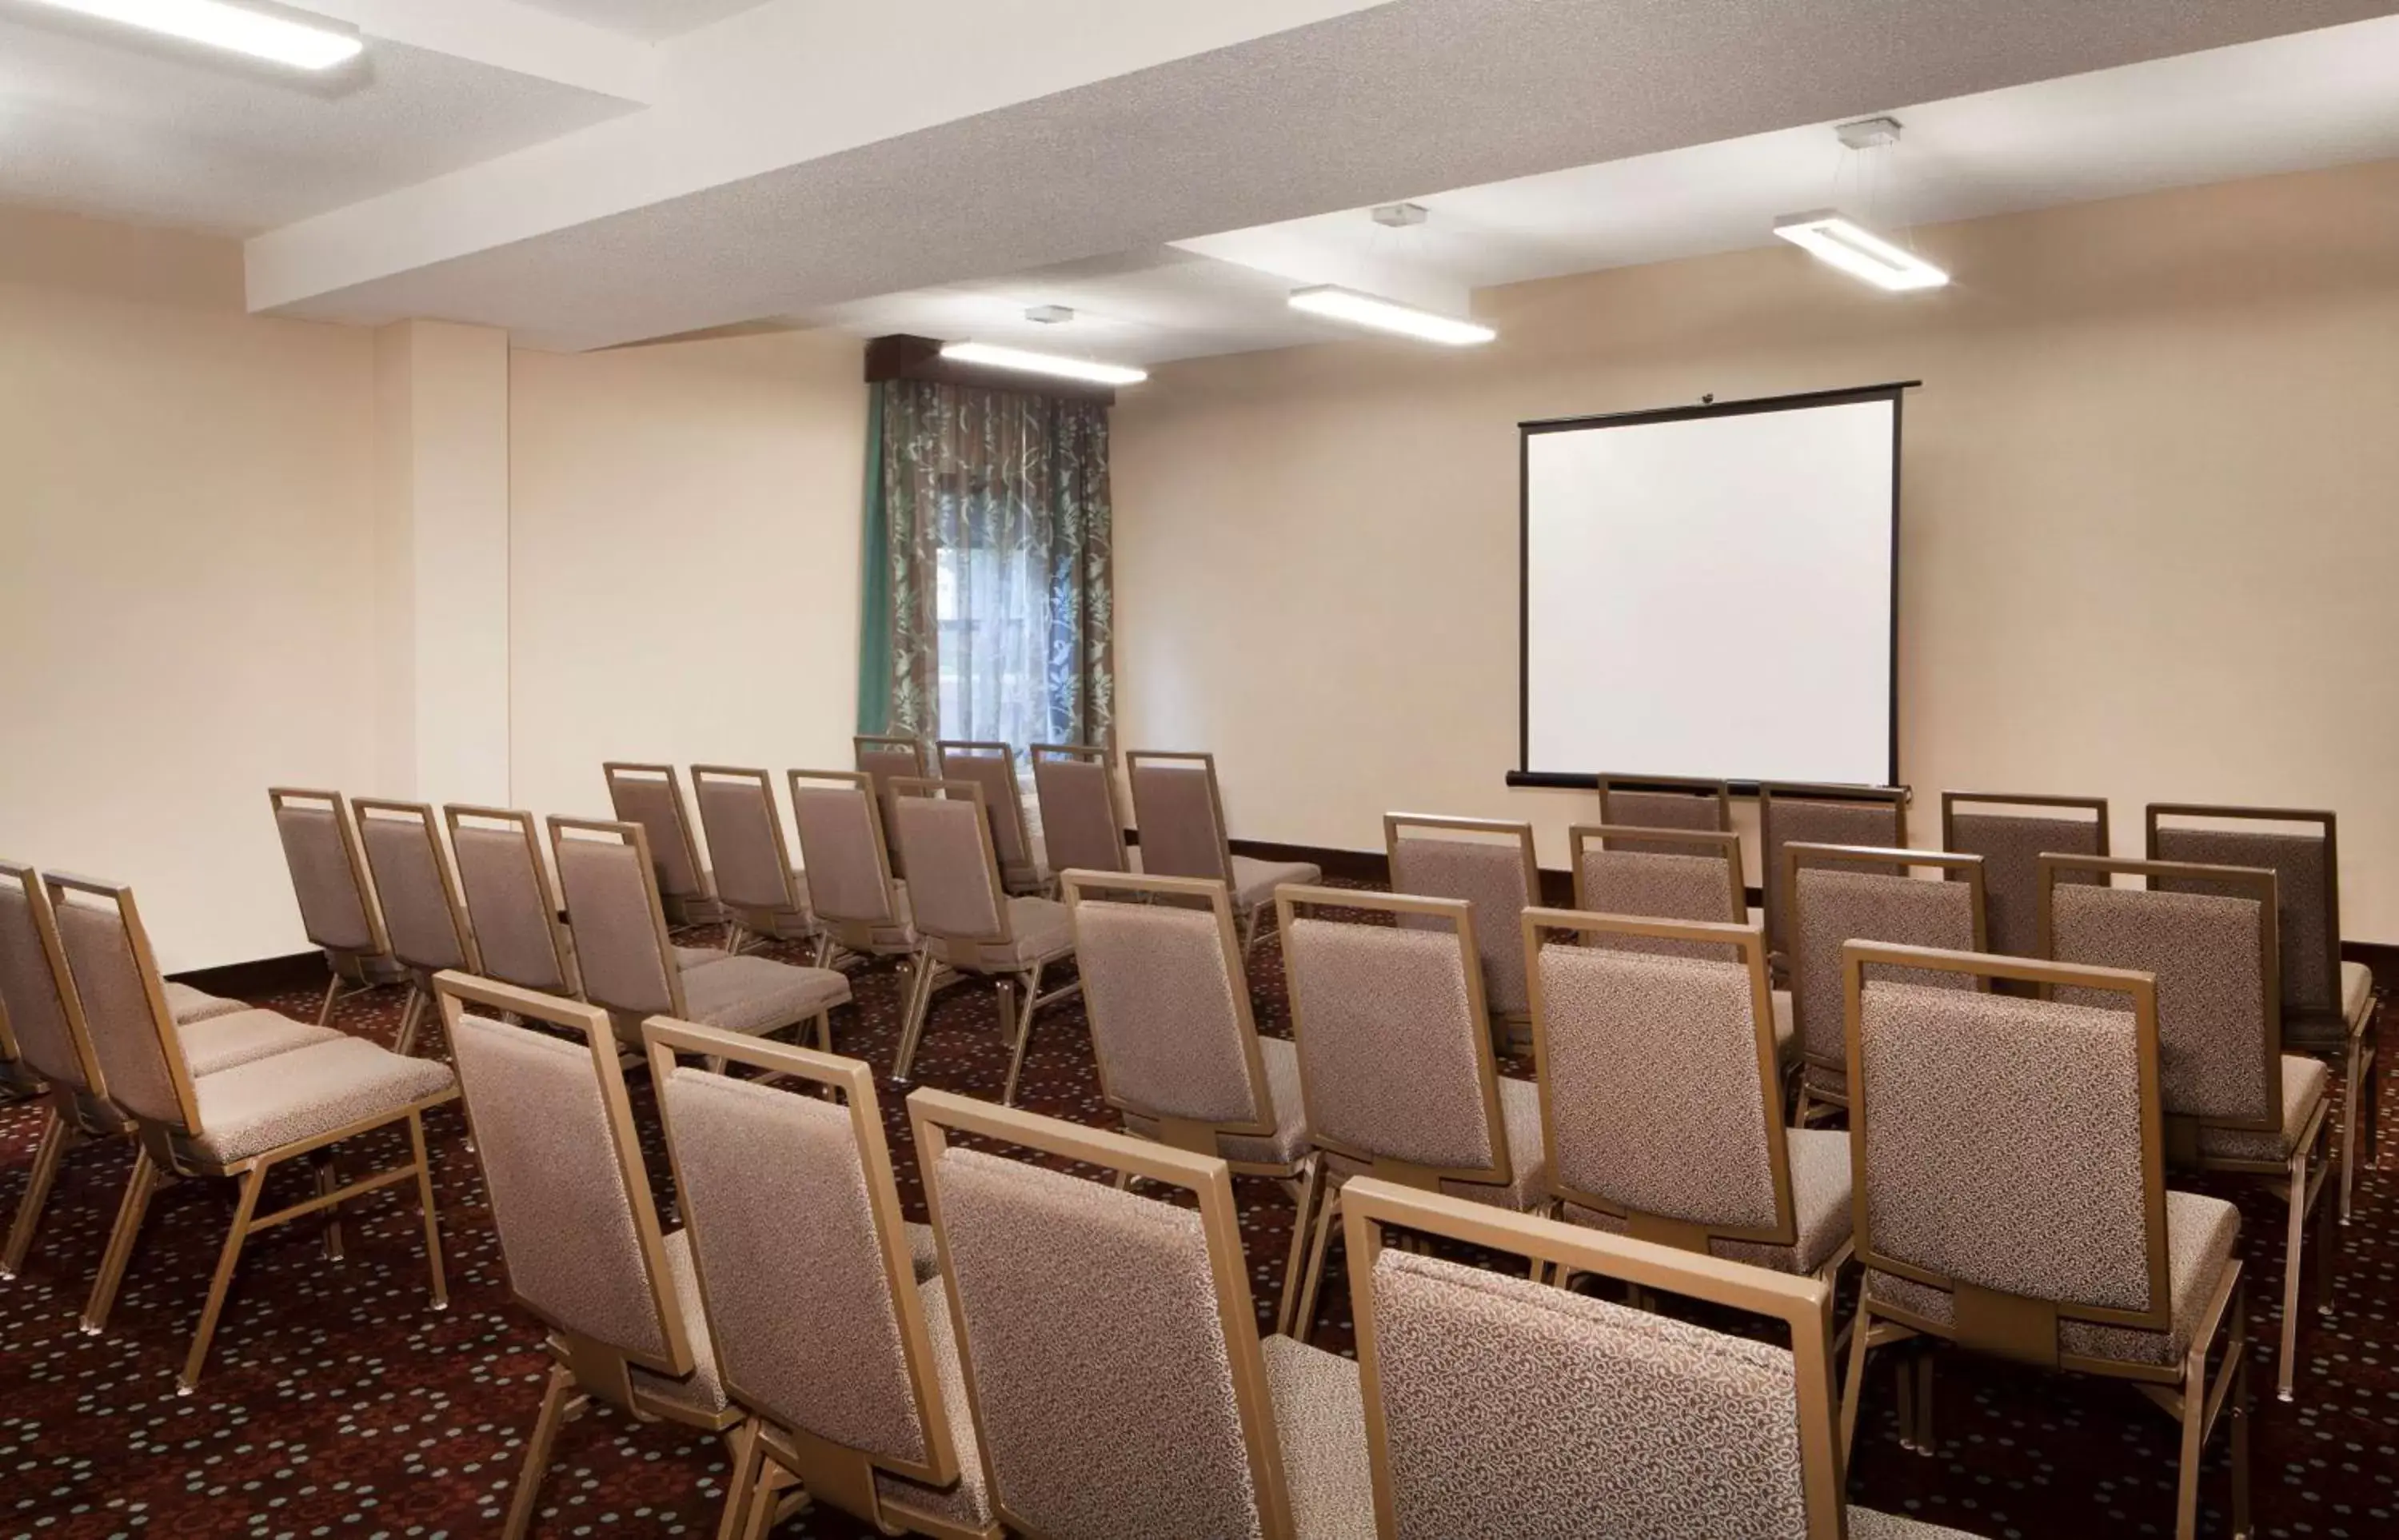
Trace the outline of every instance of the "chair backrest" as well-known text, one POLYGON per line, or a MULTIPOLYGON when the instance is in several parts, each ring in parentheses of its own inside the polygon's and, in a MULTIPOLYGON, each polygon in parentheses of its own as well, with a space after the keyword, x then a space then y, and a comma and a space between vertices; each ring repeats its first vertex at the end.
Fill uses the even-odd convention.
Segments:
POLYGON ((1122 819, 1107 750, 1096 746, 1035 744, 1029 750, 1048 861, 1053 871, 1070 869, 1120 872, 1129 869, 1122 819))
POLYGON ((581 819, 551 815, 548 820, 556 869, 575 935, 584 998, 617 1017, 620 1024, 655 1014, 684 1015, 682 989, 644 831, 640 823, 581 819))
POLYGON ((1281 1540, 1295 1533, 1227 1163, 1221 1160, 927 1088, 910 1095, 909 1108, 976 1430, 996 1512, 1010 1529, 1056 1540, 1110 1540, 1122 1535, 1254 1535, 1281 1540), (953 1133, 1130 1173, 1192 1201, 1188 1208, 952 1142, 953 1133))
POLYGON ((354 804, 361 846, 382 907, 392 955, 402 965, 427 974, 454 967, 480 974, 483 968, 431 804, 361 799, 354 804))
POLYGON ((379 906, 361 857, 358 836, 346 798, 338 791, 270 788, 270 802, 307 937, 312 944, 345 956, 360 958, 386 955, 388 944, 379 906))
POLYGON ((1405 1177, 1505 1183, 1511 1181, 1471 907, 1462 900, 1287 885, 1277 893, 1278 915, 1286 962, 1293 1032, 1311 1139, 1320 1146, 1405 1177), (1445 916, 1449 932, 1301 915, 1301 906, 1348 908, 1387 916, 1445 916))
MULTIPOLYGON (((1789 949, 1795 1025, 1808 1063, 1838 1075, 1846 1061, 1840 988, 1842 946, 1855 939, 1970 952, 1985 952, 1986 936, 1980 858, 1929 851, 1792 844, 1782 848, 1781 882, 1793 899, 1789 949), (1931 868, 1957 880, 1925 881, 1906 874, 1910 867, 1931 868)), ((1943 971, 1906 980, 1926 987, 1969 988, 1976 980, 1956 971, 1943 971)))
MULTIPOLYGON (((1659 830, 1637 841, 1624 841, 1620 825, 1575 826, 1568 831, 1575 908, 1585 912, 1712 924, 1747 925, 1749 921, 1739 835, 1730 831, 1659 830)), ((1670 938, 1611 930, 1584 935, 1583 944, 1619 951, 1729 959, 1721 947, 1670 938)))
POLYGON ((857 1452, 879 1466, 915 1480, 945 1486, 959 1473, 870 1065, 864 1062, 657 1017, 643 1030, 712 1344, 728 1394, 783 1426, 857 1452), (683 1060, 707 1057, 781 1077, 792 1088, 778 1088, 683 1060))
POLYGON ((0 1060, 20 1061, 54 1087, 104 1098, 106 1081, 94 1054, 68 966, 49 893, 34 868, 0 860, 0 1060))
POLYGON ((1078 971, 1104 1099, 1119 1111, 1158 1121, 1162 1141, 1212 1155, 1219 1133, 1270 1135, 1275 1121, 1228 893, 1223 884, 1200 879, 1068 871, 1061 882, 1073 921, 1078 971))
POLYGON ((1369 1179, 1356 1179, 1342 1196, 1377 1533, 1388 1540, 1442 1540, 1463 1535, 1638 1535, 1659 1540, 1717 1540, 1732 1536, 1841 1540, 1846 1506, 1835 1418, 1832 1290, 1823 1283, 1369 1179), (1778 1321, 1787 1331, 1788 1348, 1383 1243, 1393 1227, 1778 1321))
POLYGON ((79 1003, 92 1054, 111 1102, 133 1116, 176 1131, 198 1133, 199 1114, 191 1072, 133 893, 128 886, 51 871, 43 876, 75 998, 79 1003))
POLYGON ((761 769, 694 764, 691 773, 700 820, 707 838, 718 901, 763 924, 774 916, 793 914, 806 908, 793 880, 793 868, 769 772, 761 769))
POLYGON ((1621 1218, 1637 1236, 1703 1251, 1715 1236, 1789 1247, 1796 1235, 1764 938, 1749 925, 1671 923, 1535 908, 1523 916, 1519 940, 1531 962, 1534 1040, 1552 1194, 1621 1218), (1682 939, 1715 956, 1660 956, 1585 945, 1543 944, 1543 933, 1562 931, 1578 942, 1613 935, 1682 939))
POLYGON ((925 936, 954 943, 1001 944, 1011 939, 1008 905, 980 786, 973 783, 902 777, 890 782, 895 816, 910 877, 908 889, 913 923, 925 936))
POLYGON ((1125 756, 1139 834, 1142 869, 1151 874, 1199 877, 1231 883, 1231 869, 1228 839, 1212 752, 1133 751, 1125 756))
POLYGON ((856 769, 869 777, 882 813, 887 851, 895 875, 905 875, 905 867, 897 832, 895 794, 891 783, 898 779, 919 779, 927 777, 928 769, 922 743, 914 737, 859 736, 853 739, 856 769))
MULTIPOLYGON (((1526 907, 1540 904, 1540 876, 1531 824, 1521 821, 1391 813, 1383 819, 1391 891, 1465 899, 1472 906, 1488 1007, 1498 1015, 1522 1018, 1529 1009, 1524 952, 1518 940, 1518 918, 1526 907)), ((1402 915, 1399 922, 1404 928, 1448 928, 1440 916, 1402 915)))
POLYGON ((606 762, 603 767, 617 820, 641 825, 654 863, 655 880, 661 898, 679 901, 710 898, 706 869, 680 780, 672 764, 606 762))
POLYGON ((687 1375, 694 1367, 691 1344, 674 1294, 661 1229, 618 1061, 618 1042, 605 1010, 451 972, 437 976, 435 987, 510 1286, 516 1300, 571 1342, 668 1374, 687 1375), (504 1024, 504 1013, 540 1026, 504 1024))
MULTIPOLYGON (((2278 928, 2282 962, 2281 1002, 2286 1014, 2296 1016, 2338 1014, 2340 1004, 2340 935, 2337 817, 2330 811, 2240 807, 2188 804, 2154 804, 2147 809, 2147 853, 2149 859, 2272 870, 2277 877, 2278 928)), ((2200 893, 2210 889, 2177 879, 2163 885, 2200 893)))
MULTIPOLYGON (((1983 857, 1989 951, 2021 956, 2040 956, 2039 917, 2043 898, 2037 858, 2045 853, 2103 857, 2110 853, 2107 798, 1944 791, 1942 799, 1943 849, 1983 857)), ((2095 881, 2085 873, 2065 873, 2055 880, 2069 882, 2095 881)))
MULTIPOLYGON (((2162 1060, 2161 1101, 2171 1157, 2187 1160, 2198 1157, 2197 1126, 2264 1131, 2282 1128, 2281 1013, 2277 979, 2276 876, 2272 871, 2183 863, 2050 856, 2039 861, 2043 886, 2039 935, 2042 954, 2061 963, 2135 970, 2154 976, 2162 1060), (2113 887, 2109 879, 2120 874, 2140 878, 2145 887, 2113 887)), ((2060 992, 2059 999, 2124 1008, 2122 997, 2060 992)))
POLYGON ((543 856, 534 816, 530 812, 453 804, 444 808, 461 893, 484 974, 492 979, 545 993, 576 996, 582 990, 568 937, 543 856))
POLYGON ((1004 742, 941 740, 934 744, 933 776, 943 780, 973 782, 982 789, 996 853, 1004 873, 1029 870, 1034 865, 1030 840, 1024 824, 1022 793, 1013 750, 1004 742))
POLYGON ((1597 784, 1601 824, 1611 830, 1604 847, 1613 850, 1676 854, 1681 847, 1671 844, 1653 844, 1640 837, 1616 832, 1623 829, 1663 829, 1687 831, 1729 832, 1732 829, 1729 789, 1724 781, 1665 777, 1601 776, 1597 784))
POLYGON ((808 875, 810 906, 821 923, 862 931, 900 925, 901 914, 882 816, 871 777, 864 772, 795 770, 789 772, 789 785, 803 858, 808 875))
POLYGON ((1877 1304, 1877 1312, 1986 1351, 2055 1367, 2060 1319, 2162 1332, 2171 1320, 2159 1089, 2156 986, 2147 974, 1854 940, 1844 949, 1855 1252, 1865 1267, 1953 1293, 1954 1307, 1946 1324, 1877 1304), (2130 1011, 1958 988, 1934 990, 1892 979, 1953 972, 1979 986, 1996 979, 2128 997, 2130 1011))
POLYGON ((1771 950, 1783 953, 1791 947, 1783 847, 1792 843, 1899 848, 1906 846, 1907 789, 1822 786, 1763 782, 1758 794, 1761 845, 1761 871, 1767 932, 1771 950))

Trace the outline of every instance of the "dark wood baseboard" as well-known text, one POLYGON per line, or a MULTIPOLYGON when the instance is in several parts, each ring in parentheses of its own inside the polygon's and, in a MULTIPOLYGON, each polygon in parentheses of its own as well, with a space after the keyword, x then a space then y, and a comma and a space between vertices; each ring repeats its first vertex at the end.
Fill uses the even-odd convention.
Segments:
POLYGON ((172 976, 176 980, 211 994, 248 1000, 303 988, 322 989, 329 976, 325 955, 318 950, 305 952, 186 971, 172 976))

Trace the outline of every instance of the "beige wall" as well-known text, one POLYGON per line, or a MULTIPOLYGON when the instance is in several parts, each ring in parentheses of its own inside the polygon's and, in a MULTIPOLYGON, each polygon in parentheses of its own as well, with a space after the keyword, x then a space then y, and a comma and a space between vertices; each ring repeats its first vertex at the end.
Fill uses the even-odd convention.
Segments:
POLYGON ((2399 531, 2399 162, 1930 228, 1918 240, 1959 281, 1931 295, 1883 296, 1782 248, 1506 288, 1478 297, 1502 341, 1467 355, 1367 341, 1175 365, 1121 398, 1115 436, 1121 733, 1126 745, 1216 750, 1231 823, 1240 836, 1363 849, 1380 845, 1378 814, 1395 808, 1533 817, 1550 864, 1564 865, 1564 828, 1596 810, 1588 794, 1505 790, 1517 740, 1517 421, 1920 377, 1905 409, 1901 767, 1918 790, 1918 843, 1935 843, 1941 788, 2101 792, 2114 799, 2120 846, 2137 845, 2141 804, 2166 797, 2328 806, 2341 814, 2345 927, 2352 939, 2399 940, 2399 685, 2392 608, 2399 531))
POLYGON ((305 944, 265 802, 270 782, 358 787, 374 764, 372 445, 374 413, 373 340, 365 331, 245 316, 237 244, 45 214, 0 209, 0 854, 135 884, 164 965, 171 968, 293 952, 305 944))
POLYGON ((606 759, 730 763, 772 769, 849 765, 854 727, 859 547, 866 397, 855 339, 773 333, 577 355, 515 354, 511 387, 512 755, 515 804, 544 812, 606 813, 601 764, 606 759))

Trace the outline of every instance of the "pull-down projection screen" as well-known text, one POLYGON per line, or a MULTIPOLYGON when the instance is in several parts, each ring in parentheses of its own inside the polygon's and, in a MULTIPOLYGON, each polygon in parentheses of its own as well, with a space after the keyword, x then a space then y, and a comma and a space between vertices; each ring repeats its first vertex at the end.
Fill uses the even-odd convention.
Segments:
POLYGON ((1597 774, 1881 784, 1897 781, 1895 701, 1897 501, 1901 385, 1523 425, 1522 735, 1519 783, 1578 784, 1597 774))

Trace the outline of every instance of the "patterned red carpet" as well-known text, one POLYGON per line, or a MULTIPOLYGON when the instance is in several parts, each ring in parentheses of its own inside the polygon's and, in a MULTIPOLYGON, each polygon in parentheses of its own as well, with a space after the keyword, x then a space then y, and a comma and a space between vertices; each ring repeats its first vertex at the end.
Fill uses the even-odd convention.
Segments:
MULTIPOLYGON (((206 1184, 162 1194, 107 1336, 85 1337, 75 1325, 130 1159, 124 1149, 86 1149, 71 1156, 24 1277, 0 1286, 0 1535, 467 1536, 497 1530, 545 1368, 533 1319, 511 1305, 461 1117, 448 1109, 430 1118, 454 1306, 431 1313, 413 1209, 380 1194, 355 1209, 346 1263, 327 1264, 307 1223, 262 1236, 250 1250, 199 1393, 179 1399, 173 1382, 230 1209, 206 1184)), ((1852 1482, 1857 1500, 1992 1537, 2170 1534, 2175 1426, 2127 1386, 2013 1370, 1952 1355, 1942 1358, 1936 1457, 1900 1449, 1888 1375, 1869 1379, 1852 1482)), ((2394 1178, 2369 1179, 2343 1244, 2331 1319, 2303 1323, 2299 1400, 2284 1407, 2270 1395, 2282 1249, 2272 1199, 2226 1187, 2243 1206, 2255 1347, 2256 1517, 2262 1536, 2362 1537, 2399 1534, 2399 1285, 2393 1282, 2394 1178)), ((541 1534, 712 1534, 725 1461, 720 1444, 596 1409, 565 1428, 544 1489, 541 1534)), ((922 1083, 995 1096, 1006 1068, 989 990, 960 987, 941 998, 917 1066, 922 1083)), ((1068 1006, 1038 1020, 1020 1101, 1032 1110, 1094 1124, 1105 1121, 1080 1009, 1068 1006)), ((1260 1313, 1271 1312, 1288 1244, 1291 1206, 1272 1182, 1242 1181, 1240 1193, 1260 1313)), ((886 964, 857 976, 858 1006, 835 1016, 837 1047, 888 1067, 897 1032, 898 979, 886 964)), ((0 1109, 0 1213, 12 1212, 35 1133, 34 1111, 0 1109)), ((1279 956, 1267 946, 1253 971, 1262 1029, 1282 1033, 1288 1021, 1279 956)), ((338 1024, 386 1042, 397 1022, 397 990, 346 1004, 338 1024)), ((923 1217, 901 1101, 887 1088, 886 1114, 911 1217, 923 1217)), ((1349 1346, 1348 1288, 1335 1261, 1317 1341, 1349 1346)), ((837 1516, 809 1515, 785 1525, 779 1536, 861 1536, 869 1532, 837 1516)), ((2210 1461, 2202 1533, 2226 1533, 2220 1454, 2210 1461)), ((305 1017, 315 997, 296 993, 260 1001, 305 1017)))

